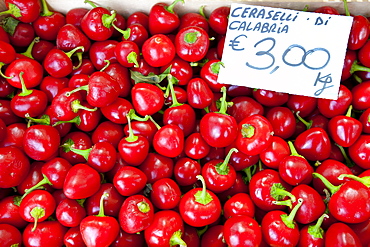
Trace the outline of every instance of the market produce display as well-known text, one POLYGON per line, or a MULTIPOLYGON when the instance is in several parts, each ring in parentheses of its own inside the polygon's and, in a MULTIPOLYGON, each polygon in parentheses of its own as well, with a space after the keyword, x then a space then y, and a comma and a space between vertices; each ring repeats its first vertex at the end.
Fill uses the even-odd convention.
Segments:
MULTIPOLYGON (((65 13, 53 11, 45 0, 6 0, 0 28, 0 246, 131 247, 153 247, 186 246, 190 247, 305 246, 370 246, 370 59, 370 22, 366 16, 354 15, 337 100, 310 97, 216 82, 221 67, 230 6, 219 6, 206 15, 202 5, 198 11, 179 15, 177 11, 186 2, 175 0, 172 4, 160 2, 152 6, 148 12, 134 12, 127 16, 99 3, 85 0, 86 7, 69 9, 65 13)), ((345 14, 330 6, 317 7, 314 12, 334 15, 352 15, 344 1, 345 14)))

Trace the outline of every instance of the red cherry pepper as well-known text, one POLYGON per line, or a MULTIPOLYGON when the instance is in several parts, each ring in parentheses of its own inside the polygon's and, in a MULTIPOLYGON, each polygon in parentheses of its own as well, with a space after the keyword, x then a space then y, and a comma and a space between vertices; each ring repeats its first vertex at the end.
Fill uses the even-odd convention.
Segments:
POLYGON ((185 140, 184 136, 184 132, 178 125, 172 124, 167 124, 163 126, 159 128, 159 129, 155 134, 153 138, 153 144, 152 144, 155 151, 160 154, 167 157, 173 158, 178 156, 183 152, 185 140))
POLYGON ((0 242, 5 246, 20 246, 22 242, 22 236, 20 230, 13 226, 8 224, 0 224, 0 242))
POLYGON ((175 5, 180 1, 184 4, 184 0, 176 0, 170 5, 169 5, 165 3, 158 3, 153 5, 150 10, 149 15, 148 24, 149 22, 149 31, 152 35, 159 34, 167 34, 172 32, 176 30, 180 24, 180 19, 177 14, 174 10, 175 5))
POLYGON ((77 47, 81 47, 82 45, 84 52, 88 52, 91 46, 91 42, 87 37, 79 28, 74 25, 70 24, 66 24, 64 25, 58 29, 58 33, 56 37, 56 42, 57 48, 63 51, 68 52, 76 48, 77 47))
POLYGON ((65 14, 59 13, 61 12, 50 11, 47 5, 46 0, 41 0, 42 6, 42 12, 38 18, 32 23, 33 27, 35 30, 36 35, 42 39, 47 40, 53 41, 56 39, 59 29, 66 23, 66 19, 64 15, 65 14))
POLYGON ((192 12, 186 13, 181 16, 179 30, 185 27, 194 26, 200 27, 203 28, 208 34, 209 28, 209 26, 208 21, 205 16, 204 9, 205 6, 201 6, 199 9, 199 13, 196 13, 192 12))
POLYGON ((116 238, 118 236, 120 227, 118 221, 113 217, 104 215, 104 209, 103 202, 106 197, 109 197, 109 194, 105 194, 101 197, 100 206, 100 210, 98 215, 88 216, 83 219, 80 224, 80 229, 84 243, 88 246, 94 247, 101 246, 109 246, 116 238))
POLYGON ((177 160, 174 167, 174 171, 173 171, 176 182, 181 186, 188 186, 196 183, 198 181, 197 180, 196 176, 201 174, 201 167, 200 163, 195 160, 191 159, 187 157, 182 157, 177 160))
POLYGON ((325 177, 318 173, 313 173, 313 176, 317 177, 324 183, 330 192, 331 196, 328 204, 328 208, 331 214, 338 220, 345 223, 359 223, 364 221, 370 218, 370 192, 367 186, 362 183, 358 181, 353 180, 345 182, 339 186, 335 186, 328 181, 325 177), (357 207, 353 207, 354 204, 357 207))
POLYGON ((217 33, 222 35, 226 34, 226 32, 228 24, 228 17, 230 13, 230 7, 228 6, 222 6, 217 8, 212 11, 209 17, 209 24, 212 29, 213 30, 217 33))
POLYGON ((148 64, 153 67, 160 67, 165 65, 171 62, 175 58, 176 52, 174 44, 170 38, 163 34, 155 34, 145 41, 142 47, 142 53, 143 57, 148 64))
POLYGON ((238 152, 237 148, 232 148, 228 153, 225 160, 216 159, 210 161, 203 165, 201 174, 204 178, 207 188, 215 193, 219 193, 225 191, 231 187, 234 183, 236 178, 236 174, 235 170, 229 163, 230 158, 233 152, 238 152))
POLYGON ((145 136, 141 135, 135 135, 131 127, 131 119, 134 112, 133 110, 129 110, 131 111, 127 114, 129 133, 130 134, 126 137, 121 139, 118 145, 118 151, 119 151, 121 155, 123 160, 129 164, 129 165, 136 166, 140 165, 146 158, 149 152, 150 145, 149 141, 145 136))
POLYGON ((179 30, 176 35, 175 42, 176 52, 178 56, 186 61, 191 62, 195 62, 199 61, 204 58, 208 50, 210 43, 208 34, 203 28, 194 26, 190 26, 179 30))
POLYGON ((351 113, 352 108, 351 104, 345 116, 336 116, 330 119, 328 125, 328 133, 335 143, 343 147, 348 147, 355 143, 355 142, 359 137, 362 133, 362 123, 358 120, 352 117, 351 118, 351 113))
POLYGON ((288 215, 283 211, 276 210, 267 212, 267 213, 263 218, 261 224, 262 232, 265 240, 267 244, 271 245, 284 246, 296 246, 299 241, 299 229, 297 224, 294 219, 297 211, 301 205, 303 201, 302 199, 298 199, 298 203, 288 215))
POLYGON ((248 216, 252 218, 255 216, 255 206, 249 195, 246 193, 237 193, 231 197, 224 203, 223 208, 223 212, 226 219, 239 215, 244 215, 248 216))
POLYGON ((67 173, 63 187, 64 194, 71 199, 81 199, 89 197, 95 193, 99 190, 101 181, 100 174, 95 170, 89 166, 85 164, 76 164, 67 173), (86 179, 90 183, 85 183, 86 179))
POLYGON ((143 189, 144 189, 148 180, 146 175, 144 172, 137 168, 132 166, 127 166, 127 165, 120 168, 115 175, 113 179, 113 183, 115 187, 121 195, 125 196, 129 196, 134 195, 138 193, 143 189))
POLYGON ((43 246, 63 246, 63 237, 67 231, 67 227, 62 226, 58 221, 45 221, 39 223, 37 228, 33 232, 33 224, 27 225, 23 232, 23 244, 26 246, 32 246, 36 242, 43 246))
POLYGON ((149 227, 144 230, 144 236, 147 244, 152 247, 173 246, 179 245, 181 247, 186 247, 187 245, 181 237, 184 231, 184 224, 181 218, 180 214, 175 211, 171 210, 162 210, 155 213, 152 223, 149 227))
POLYGON ((336 243, 343 246, 348 245, 350 242, 352 246, 356 247, 360 247, 362 246, 361 242, 359 238, 349 225, 346 224, 341 222, 339 222, 332 224, 327 230, 325 236, 325 246, 331 245, 329 244, 332 243, 336 243))
POLYGON ((46 94, 43 91, 35 89, 29 90, 25 86, 23 78, 23 72, 21 72, 19 76, 22 84, 22 91, 16 95, 11 99, 11 107, 14 113, 15 114, 20 117, 36 117, 42 114, 46 109, 48 102, 46 94))
POLYGON ((154 206, 162 210, 172 209, 176 207, 178 204, 181 198, 181 193, 179 185, 173 180, 169 178, 163 178, 156 181, 152 184, 152 189, 150 193, 150 198, 154 206))
POLYGON ((307 160, 312 161, 321 161, 326 159, 330 156, 331 148, 331 143, 328 135, 324 129, 318 127, 314 127, 307 130, 303 132, 297 136, 295 142, 294 140, 294 145, 296 149, 299 154, 304 156, 307 160))
POLYGON ((100 199, 103 194, 108 193, 109 197, 104 201, 104 206, 105 214, 108 216, 118 217, 120 208, 125 199, 118 191, 114 186, 114 184, 112 183, 106 182, 108 183, 103 183, 100 187, 100 189, 93 195, 87 198, 83 205, 85 210, 88 215, 95 215, 99 213, 100 207, 100 199))
POLYGON ((115 54, 119 63, 125 67, 139 67, 138 60, 140 60, 140 51, 139 47, 135 42, 126 40, 122 41, 117 44, 115 50, 115 54))
POLYGON ((281 160, 278 168, 280 176, 284 181, 293 186, 296 186, 300 184, 309 184, 312 180, 312 174, 314 171, 313 167, 309 163, 303 156, 298 154, 292 142, 288 141, 289 146, 291 151, 291 155, 285 157, 281 160))
POLYGON ((41 10, 41 4, 39 0, 34 0, 30 1, 26 0, 5 0, 4 2, 6 6, 8 9, 7 10, 0 13, 0 15, 4 15, 9 14, 20 21, 27 23, 30 23, 34 21, 39 17, 41 10))
POLYGON ((152 223, 154 218, 154 210, 152 202, 149 199, 142 195, 136 194, 138 195, 133 195, 126 198, 121 207, 119 213, 119 222, 121 229, 130 234, 138 233, 144 230, 149 227, 152 223))
POLYGON ((56 208, 55 213, 57 219, 63 226, 70 227, 74 227, 79 226, 80 222, 86 217, 86 211, 84 207, 76 200, 65 198, 60 202, 56 208))
POLYGON ((273 129, 271 124, 264 116, 257 114, 244 118, 241 122, 238 123, 238 127, 239 131, 235 141, 236 141, 236 146, 238 150, 248 155, 258 155, 271 144, 272 139, 271 138, 273 133, 273 129))
POLYGON ((131 91, 132 103, 136 112, 141 116, 152 115, 162 109, 164 102, 164 94, 162 90, 156 86, 151 84, 145 83, 138 83, 133 86, 131 91))
POLYGON ((195 127, 196 123, 196 113, 192 107, 188 104, 179 103, 175 94, 175 92, 172 80, 169 80, 168 85, 171 95, 172 104, 166 109, 164 110, 163 117, 163 123, 166 124, 173 124, 178 126, 183 130, 184 134, 184 136, 186 136, 190 135, 193 131, 195 127))
POLYGON ((193 78, 188 82, 186 90, 187 92, 188 104, 194 108, 199 109, 203 109, 209 106, 210 106, 211 103, 213 99, 213 92, 206 82, 203 79, 199 78, 193 78))
POLYGON ((27 88, 33 88, 39 85, 41 82, 44 74, 42 65, 36 61, 32 59, 28 58, 21 58, 15 60, 8 65, 5 71, 5 76, 11 79, 7 79, 7 80, 11 86, 21 89, 22 85, 21 80, 19 76, 22 71, 23 73, 23 77, 24 83, 27 88))
POLYGON ((289 196, 293 202, 297 199, 289 192, 291 190, 291 186, 283 181, 280 177, 278 172, 274 170, 270 169, 266 169, 258 172, 253 175, 249 183, 249 188, 250 196, 255 205, 259 208, 265 211, 277 210, 281 210, 285 208, 285 206, 279 205, 275 202, 283 200, 289 196))
POLYGON ((259 157, 263 164, 270 168, 277 169, 278 169, 280 162, 282 159, 290 154, 290 150, 288 145, 286 141, 280 137, 274 136, 272 136, 272 140, 271 145, 264 150, 259 154, 259 157))
POLYGON ((21 217, 25 220, 29 222, 33 222, 34 224, 33 230, 35 230, 38 222, 44 221, 50 216, 54 213, 56 207, 56 203, 53 197, 49 192, 42 190, 35 190, 23 197, 19 207, 21 217))
POLYGON ((230 247, 245 247, 260 246, 262 239, 262 233, 261 228, 256 220, 251 217, 244 215, 237 215, 231 217, 226 220, 224 224, 224 228, 223 232, 225 241, 230 247))
POLYGON ((317 221, 317 223, 303 226, 300 230, 300 238, 297 246, 300 247, 311 246, 309 245, 320 247, 324 247, 325 239, 325 233, 323 229, 321 227, 323 220, 329 216, 327 214, 323 214, 317 221))
POLYGON ((108 40, 112 36, 114 29, 112 24, 115 19, 116 15, 116 11, 110 11, 103 7, 98 7, 90 1, 85 1, 93 6, 93 9, 89 10, 84 16, 81 21, 81 28, 84 33, 92 40, 97 41, 103 41, 108 40))
POLYGON ((369 149, 368 145, 370 141, 370 137, 368 135, 362 134, 356 141, 356 142, 349 147, 348 150, 349 157, 351 158, 354 163, 364 169, 369 169, 370 167, 368 151, 369 149))
MULTIPOLYGON (((369 25, 369 21, 365 16, 359 15, 355 15, 354 17, 353 15, 353 20, 349 38, 347 46, 349 50, 357 50, 361 48, 366 42, 369 37, 370 33, 369 25)), ((343 1, 346 16, 350 16, 350 13, 348 7, 347 0, 343 1)))
POLYGON ((223 87, 221 90, 223 94, 221 101, 221 105, 218 112, 210 112, 203 116, 200 121, 200 132, 203 138, 210 146, 215 147, 225 147, 229 145, 234 142, 237 137, 238 133, 238 127, 235 118, 231 116, 226 113, 227 109, 226 94, 226 87, 223 87))
POLYGON ((29 127, 24 134, 23 148, 26 154, 31 158, 37 160, 47 160, 53 157, 57 154, 60 143, 60 135, 57 129, 51 126, 45 125, 34 125, 29 127))
POLYGON ((162 178, 169 178, 173 176, 173 169, 174 163, 173 159, 166 156, 151 152, 144 161, 138 168, 146 175, 148 184, 149 183, 153 183, 158 180, 162 178))
POLYGON ((206 185, 204 179, 201 175, 196 176, 202 183, 203 188, 196 188, 191 190, 184 194, 180 201, 179 205, 179 209, 182 219, 189 225, 196 227, 202 227, 213 223, 217 221, 220 216, 221 212, 221 204, 217 196, 211 191, 207 190, 206 185))

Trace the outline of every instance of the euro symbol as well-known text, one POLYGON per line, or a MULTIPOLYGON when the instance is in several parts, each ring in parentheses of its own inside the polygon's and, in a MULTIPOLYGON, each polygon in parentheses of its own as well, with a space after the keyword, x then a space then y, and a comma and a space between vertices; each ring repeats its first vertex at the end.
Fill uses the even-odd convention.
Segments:
POLYGON ((229 46, 231 46, 233 50, 237 51, 241 51, 245 49, 243 48, 237 48, 239 45, 240 41, 237 40, 241 37, 243 37, 247 38, 247 36, 243 34, 242 34, 236 37, 232 40, 230 40, 230 42, 229 46))

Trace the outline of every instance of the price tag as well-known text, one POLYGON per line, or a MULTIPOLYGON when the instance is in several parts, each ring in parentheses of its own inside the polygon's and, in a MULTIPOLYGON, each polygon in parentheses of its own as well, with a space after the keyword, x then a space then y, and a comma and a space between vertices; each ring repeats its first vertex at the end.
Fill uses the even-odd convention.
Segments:
POLYGON ((337 99, 344 59, 353 18, 349 16, 341 16, 283 9, 233 3, 231 7, 222 60, 225 67, 221 67, 218 78, 219 83, 239 85, 279 92, 316 97, 318 98, 337 99))

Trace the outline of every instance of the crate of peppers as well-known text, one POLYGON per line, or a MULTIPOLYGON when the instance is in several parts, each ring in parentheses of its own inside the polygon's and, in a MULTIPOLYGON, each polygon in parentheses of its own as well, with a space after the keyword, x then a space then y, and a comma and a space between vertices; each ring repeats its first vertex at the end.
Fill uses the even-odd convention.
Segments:
POLYGON ((301 3, 269 2, 272 6, 292 8, 331 15, 353 15, 353 21, 348 40, 337 100, 304 96, 245 86, 221 83, 217 80, 220 69, 224 66, 222 59, 231 1, 181 1, 168 2, 88 1, 4 0, 1 6, 0 51, 0 246, 109 247, 171 247, 308 246, 370 246, 370 23, 366 15, 365 3, 326 2, 301 3))

